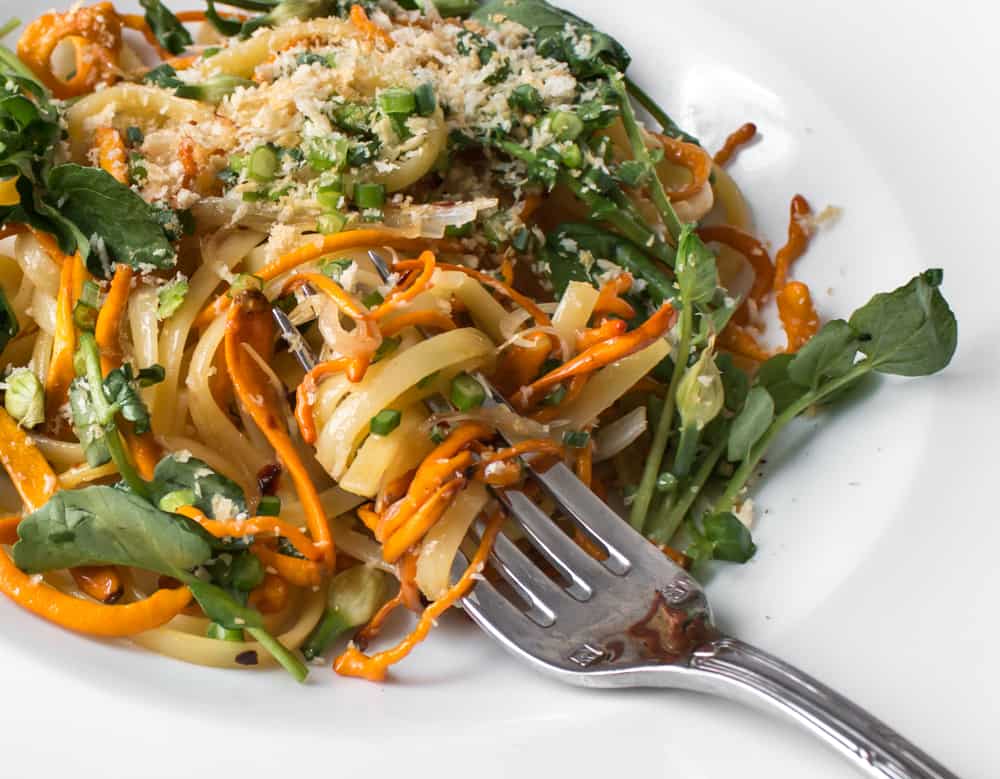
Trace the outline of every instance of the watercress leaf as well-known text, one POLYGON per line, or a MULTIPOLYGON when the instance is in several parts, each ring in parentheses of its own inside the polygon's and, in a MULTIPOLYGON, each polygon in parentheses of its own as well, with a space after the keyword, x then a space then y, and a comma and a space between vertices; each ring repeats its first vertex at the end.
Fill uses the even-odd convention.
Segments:
POLYGON ((4 350, 9 341, 16 336, 19 331, 19 325, 15 313, 10 305, 6 295, 2 289, 0 289, 0 353, 4 350))
POLYGON ((949 364, 957 345, 957 324, 954 315, 939 289, 942 278, 941 270, 933 269, 922 273, 903 286, 891 292, 878 294, 851 316, 850 325, 860 336, 859 348, 869 359, 874 370, 884 373, 906 376, 929 375, 941 370, 949 364))
POLYGON ((687 224, 682 227, 678 242, 675 270, 681 299, 685 305, 706 303, 714 297, 718 284, 718 277, 715 256, 694 231, 696 226, 687 224))
POLYGON ((774 356, 762 363, 755 378, 755 383, 768 391, 774 402, 775 413, 779 414, 805 394, 808 390, 790 379, 787 368, 796 355, 783 353, 774 356))
POLYGON ((712 558, 732 562, 744 563, 754 556, 756 548, 748 528, 731 512, 724 512, 707 516, 702 523, 702 529, 706 540, 712 544, 712 558))
POLYGON ((177 577, 191 589, 193 595, 209 619, 229 629, 259 628, 263 627, 261 615, 256 610, 240 604, 231 594, 221 587, 201 579, 191 574, 184 574, 177 577))
POLYGON ((18 527, 19 541, 13 546, 13 556, 18 567, 29 572, 40 572, 83 565, 112 564, 131 566, 172 576, 206 562, 213 553, 209 535, 195 523, 184 517, 163 512, 133 493, 111 487, 98 485, 76 490, 59 491, 41 508, 24 518, 18 527))
POLYGON ((736 365, 732 355, 725 353, 716 356, 716 364, 720 372, 725 396, 725 409, 732 413, 737 413, 743 406, 749 390, 750 380, 746 373, 736 365))
POLYGON ((183 85, 183 81, 177 77, 177 72, 169 63, 163 63, 146 72, 143 77, 144 82, 161 88, 171 90, 183 85))
POLYGON ((548 234, 542 256, 543 262, 547 263, 550 277, 557 294, 561 295, 570 280, 587 281, 598 287, 597 273, 601 270, 595 262, 600 259, 607 260, 623 268, 645 283, 644 291, 655 307, 675 295, 672 283, 659 267, 635 243, 593 225, 584 223, 564 223, 548 234), (592 261, 585 263, 581 260, 581 252, 588 252, 592 261))
POLYGON ((496 26, 506 18, 527 27, 534 34, 536 50, 541 54, 567 63, 574 75, 580 78, 587 78, 605 73, 608 67, 624 72, 630 63, 630 56, 624 47, 613 37, 597 30, 588 22, 563 9, 557 8, 542 0, 489 0, 473 14, 472 18, 487 26, 496 26))
POLYGON ((175 15, 159 0, 139 0, 141 7, 146 11, 144 19, 162 47, 174 55, 179 55, 189 46, 193 43, 191 35, 175 15))
POLYGON ((218 13, 213 0, 207 0, 206 19, 213 26, 217 32, 226 37, 231 37, 241 34, 243 23, 239 20, 222 18, 218 13))
POLYGON ((773 399, 766 389, 757 385, 751 389, 747 395, 743 408, 733 421, 730 430, 727 452, 727 458, 731 461, 736 462, 745 459, 753 446, 767 430, 774 418, 775 404, 773 399))
POLYGON ((826 323, 795 355, 788 365, 788 377, 797 384, 808 389, 816 389, 823 381, 843 375, 853 366, 858 348, 857 334, 847 322, 840 318, 826 323))
POLYGON ((153 500, 157 502, 166 494, 179 490, 191 490, 195 496, 194 505, 211 517, 215 516, 213 501, 215 495, 232 502, 235 513, 245 512, 247 508, 245 494, 241 487, 230 479, 216 472, 203 461, 193 457, 182 458, 175 453, 163 457, 154 469, 154 478, 151 488, 153 492, 153 500))
MULTIPOLYGON (((137 269, 143 266, 166 268, 174 264, 176 255, 161 226, 157 221, 150 206, 136 193, 101 169, 67 163, 52 168, 47 180, 49 195, 60 203, 60 212, 75 224, 92 243, 102 244, 112 262, 123 263, 137 269)), ((110 274, 111 267, 104 267, 103 258, 99 261, 87 262, 91 272, 102 277, 110 274)))

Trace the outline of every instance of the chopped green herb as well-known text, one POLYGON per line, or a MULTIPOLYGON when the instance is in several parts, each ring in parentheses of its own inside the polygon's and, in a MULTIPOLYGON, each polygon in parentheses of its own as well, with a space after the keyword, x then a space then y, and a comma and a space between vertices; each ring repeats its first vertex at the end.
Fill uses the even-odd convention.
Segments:
POLYGON ((449 398, 452 404, 460 411, 468 411, 482 406, 486 398, 486 393, 482 384, 474 377, 468 373, 464 372, 455 376, 451 383, 449 398))
POLYGON ((397 428, 401 420, 401 412, 394 409, 384 409, 371 419, 370 424, 370 430, 373 435, 382 436, 388 435, 397 428))

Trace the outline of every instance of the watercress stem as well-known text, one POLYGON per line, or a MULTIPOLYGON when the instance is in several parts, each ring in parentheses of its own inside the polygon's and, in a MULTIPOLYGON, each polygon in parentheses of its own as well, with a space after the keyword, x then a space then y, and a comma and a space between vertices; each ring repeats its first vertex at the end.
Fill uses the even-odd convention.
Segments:
POLYGON ((832 393, 874 369, 871 362, 866 359, 856 364, 851 370, 839 377, 802 396, 777 416, 764 434, 751 449, 748 455, 732 476, 725 490, 714 506, 713 513, 717 513, 731 510, 739 494, 749 480, 759 461, 773 440, 789 422, 808 408, 832 393))
POLYGON ((668 198, 656 171, 629 97, 628 92, 620 74, 609 75, 609 82, 619 97, 622 120, 632 148, 634 158, 647 166, 649 170, 648 185, 651 197, 670 235, 676 243, 681 231, 682 225, 668 198))
POLYGON ((687 475, 693 462, 700 436, 700 432, 695 424, 689 424, 682 427, 679 441, 675 454, 672 472, 676 477, 681 478, 687 475))
POLYGON ((664 134, 680 139, 686 142, 701 146, 699 140, 682 129, 676 123, 645 91, 629 78, 625 76, 624 80, 627 90, 646 111, 660 124, 664 134))
POLYGON ((265 649, 274 657, 277 662, 281 665, 299 682, 304 682, 308 675, 308 669, 303 662, 296 657, 292 652, 266 630, 262 628, 248 627, 247 632, 265 649))
POLYGON ((644 527, 673 422, 677 386, 681 376, 686 369, 687 360, 690 349, 691 333, 693 325, 693 307, 689 304, 682 309, 677 351, 673 370, 654 435, 652 444, 645 463, 642 477, 631 507, 629 521, 634 528, 642 533, 644 527))
POLYGON ((92 403, 103 432, 108 451, 124 481, 135 494, 149 501, 150 497, 148 486, 135 469, 126 450, 115 422, 116 407, 109 403, 104 393, 104 379, 100 364, 98 347, 94 335, 88 332, 81 332, 79 338, 79 350, 84 362, 85 374, 92 403))
POLYGON ((681 496, 679 500, 665 500, 654 517, 649 535, 650 539, 657 543, 669 543, 714 470, 727 445, 727 436, 723 435, 708 451, 690 480, 681 484, 671 497, 681 496))

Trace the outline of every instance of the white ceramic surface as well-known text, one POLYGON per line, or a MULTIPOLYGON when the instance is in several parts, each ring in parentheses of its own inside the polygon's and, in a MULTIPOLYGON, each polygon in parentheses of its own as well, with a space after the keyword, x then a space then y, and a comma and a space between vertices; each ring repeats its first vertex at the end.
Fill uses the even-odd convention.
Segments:
MULTIPOLYGON (((1000 339, 995 310, 1000 278, 995 242, 998 100, 995 32, 1000 14, 981 2, 818 0, 808 2, 708 0, 693 5, 653 0, 565 0, 565 4, 621 38, 636 59, 631 74, 711 148, 744 120, 756 121, 763 139, 740 155, 731 170, 750 198, 763 234, 780 244, 790 195, 801 191, 816 205, 842 206, 841 222, 821 234, 795 273, 811 283, 823 316, 844 315, 875 291, 891 288, 926 266, 945 268, 945 291, 959 318, 959 353, 947 372, 931 379, 882 381, 867 400, 801 425, 797 433, 769 458, 768 477, 754 496, 763 511, 755 536, 761 551, 749 565, 724 567, 711 580, 709 593, 723 627, 807 669, 881 716, 966 778, 1000 774, 1000 741, 996 737, 1000 684, 990 665, 998 640, 1000 524, 995 519, 1000 339)), ((304 688, 279 673, 217 672, 64 633, 0 600, 0 775, 45 777, 334 776, 364 771, 366 776, 460 777, 644 775, 694 779, 855 776, 839 759, 783 723, 723 702, 682 693, 581 691, 533 676, 454 615, 383 686, 339 678, 320 668, 304 688)), ((2 12, 31 18, 52 5, 52 0, 2 1, 2 12)))

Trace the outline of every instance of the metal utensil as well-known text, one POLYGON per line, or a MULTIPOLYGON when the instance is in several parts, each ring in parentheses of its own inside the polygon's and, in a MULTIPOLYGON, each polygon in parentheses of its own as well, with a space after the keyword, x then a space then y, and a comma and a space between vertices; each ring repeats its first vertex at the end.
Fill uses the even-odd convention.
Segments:
MULTIPOLYGON (((882 779, 958 779, 950 771, 869 713, 812 677, 756 647, 721 633, 713 624, 709 605, 700 584, 618 516, 561 462, 540 473, 526 463, 532 475, 570 518, 604 554, 600 561, 588 554, 521 491, 503 491, 504 502, 530 542, 559 574, 552 578, 502 533, 497 536, 490 561, 509 589, 481 579, 462 601, 463 608, 481 628, 505 648, 540 671, 571 684, 592 687, 671 687, 719 695, 781 713, 849 758, 868 775, 882 779)), ((390 269, 380 254, 369 252, 382 279, 388 279, 390 269)), ((482 376, 476 376, 488 391, 487 403, 507 404, 482 376)), ((469 563, 460 552, 455 561, 453 575, 459 575, 469 563)))

